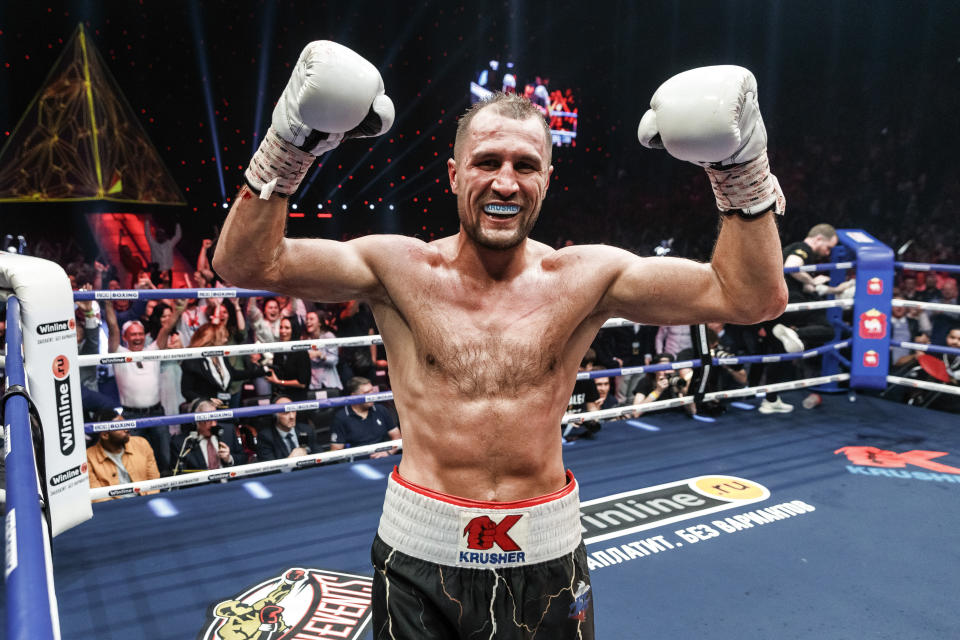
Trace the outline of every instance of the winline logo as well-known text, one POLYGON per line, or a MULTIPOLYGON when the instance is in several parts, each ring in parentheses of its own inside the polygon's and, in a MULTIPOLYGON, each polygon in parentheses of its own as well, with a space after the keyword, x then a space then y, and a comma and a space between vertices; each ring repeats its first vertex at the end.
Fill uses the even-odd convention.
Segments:
POLYGON ((765 500, 770 496, 770 490, 756 482, 732 476, 701 476, 693 478, 618 494, 581 503, 581 526, 585 545, 716 512, 765 500))

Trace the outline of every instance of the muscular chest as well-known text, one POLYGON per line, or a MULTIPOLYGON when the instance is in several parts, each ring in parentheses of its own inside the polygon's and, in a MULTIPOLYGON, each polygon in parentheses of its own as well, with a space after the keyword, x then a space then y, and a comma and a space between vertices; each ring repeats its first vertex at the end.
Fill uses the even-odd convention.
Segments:
POLYGON ((580 320, 561 283, 551 278, 540 278, 532 281, 505 286, 484 287, 448 280, 426 285, 410 301, 413 308, 406 314, 420 370, 427 375, 437 376, 455 387, 460 394, 467 396, 514 395, 532 386, 548 383, 560 371, 571 334, 580 320))

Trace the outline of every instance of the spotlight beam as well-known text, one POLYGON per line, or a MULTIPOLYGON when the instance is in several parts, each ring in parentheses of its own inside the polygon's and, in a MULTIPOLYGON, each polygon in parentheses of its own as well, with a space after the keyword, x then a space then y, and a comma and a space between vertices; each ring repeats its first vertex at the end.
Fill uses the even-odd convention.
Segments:
POLYGON ((261 50, 258 68, 258 80, 256 98, 256 108, 254 118, 254 128, 252 138, 252 149, 256 150, 259 145, 259 132, 261 131, 263 115, 263 108, 267 101, 266 94, 270 54, 273 39, 272 35, 275 22, 276 4, 272 2, 266 2, 261 20, 261 50))
POLYGON ((204 29, 198 0, 193 0, 190 5, 190 21, 197 52, 197 62, 200 73, 210 133, 210 137, 216 161, 215 171, 219 182, 222 203, 226 200, 226 195, 216 118, 214 112, 212 93, 210 86, 209 66, 205 48, 204 29))

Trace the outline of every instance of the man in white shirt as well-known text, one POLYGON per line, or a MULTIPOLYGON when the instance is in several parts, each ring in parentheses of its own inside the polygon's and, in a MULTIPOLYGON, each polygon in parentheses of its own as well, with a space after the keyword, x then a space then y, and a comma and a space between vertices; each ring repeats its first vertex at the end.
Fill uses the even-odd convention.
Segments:
MULTIPOLYGON (((120 400, 125 418, 130 419, 165 415, 160 396, 160 362, 156 361, 117 362, 114 371, 120 400)), ((126 321, 122 328, 118 326, 116 314, 112 302, 108 300, 104 304, 109 331, 108 348, 111 353, 125 353, 158 350, 166 348, 168 338, 177 317, 172 313, 161 327, 155 341, 146 346, 146 330, 139 320, 126 321), (121 337, 126 342, 126 346, 120 345, 121 337)), ((169 475, 171 467, 169 429, 164 426, 143 429, 138 432, 150 442, 155 455, 161 475, 169 475)))

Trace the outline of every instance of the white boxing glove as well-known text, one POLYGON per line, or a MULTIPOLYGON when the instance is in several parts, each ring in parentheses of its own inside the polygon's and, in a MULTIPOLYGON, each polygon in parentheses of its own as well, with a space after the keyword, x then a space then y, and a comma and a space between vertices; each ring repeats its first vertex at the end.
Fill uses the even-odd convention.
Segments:
POLYGON ((372 64, 351 49, 330 41, 316 41, 308 44, 301 53, 285 89, 273 111, 272 124, 245 172, 246 182, 266 199, 273 193, 288 195, 294 193, 316 157, 334 148, 344 139, 379 136, 389 130, 394 118, 393 102, 386 96, 381 75, 372 64))
POLYGON ((644 147, 665 149, 674 157, 703 166, 709 175, 719 207, 722 211, 736 212, 745 217, 753 217, 773 208, 779 215, 785 210, 785 201, 776 178, 770 172, 766 154, 767 136, 758 106, 756 80, 749 70, 736 66, 725 65, 692 69, 672 77, 660 86, 651 100, 651 109, 644 114, 638 129, 638 136, 644 147))

